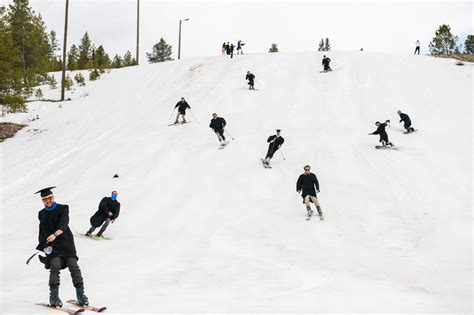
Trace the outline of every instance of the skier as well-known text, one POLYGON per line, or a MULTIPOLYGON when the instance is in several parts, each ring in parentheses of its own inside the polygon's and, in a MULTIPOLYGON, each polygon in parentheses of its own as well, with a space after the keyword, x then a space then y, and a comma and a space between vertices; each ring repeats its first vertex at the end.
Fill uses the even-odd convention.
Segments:
POLYGON ((249 81, 249 83, 248 81, 249 89, 254 90, 255 88, 254 89, 254 84, 255 76, 251 73, 249 72, 251 71, 247 71, 246 77, 245 79, 249 81))
POLYGON ((69 206, 56 203, 52 191, 55 186, 42 189, 35 193, 40 193, 44 208, 38 212, 39 226, 39 243, 36 249, 45 252, 46 257, 39 256, 40 261, 45 264, 45 268, 50 270, 49 282, 50 292, 50 306, 55 307, 62 307, 63 303, 59 297, 60 273, 61 269, 69 268, 73 284, 76 290, 77 301, 82 306, 88 305, 88 299, 84 292, 84 285, 81 271, 77 263, 78 259, 76 252, 73 235, 68 225, 69 221, 69 206))
POLYGON ((416 46, 415 50, 414 55, 417 54, 417 51, 419 56, 420 52, 420 46, 421 44, 419 40, 417 40, 415 44, 416 46))
POLYGON ((239 40, 237 43, 237 54, 243 54, 243 52, 242 48, 245 44, 241 42, 243 41, 239 40))
POLYGON ((221 145, 224 146, 227 144, 224 134, 224 127, 226 126, 226 122, 224 118, 220 117, 218 117, 216 113, 212 113, 213 118, 211 120, 209 127, 215 132, 221 145))
POLYGON ((263 158, 263 163, 269 166, 270 161, 272 158, 275 152, 281 147, 284 142, 284 138, 280 135, 281 131, 280 129, 276 129, 276 133, 275 135, 271 135, 267 140, 269 144, 268 150, 266 155, 264 159, 263 158))
POLYGON ((222 50, 221 48, 222 55, 225 55, 226 48, 226 44, 225 41, 222 45, 222 50))
POLYGON ((229 46, 231 47, 229 48, 231 59, 233 58, 234 49, 235 47, 233 43, 229 46))
POLYGON ((393 143, 389 142, 388 137, 388 135, 385 129, 390 120, 386 120, 385 123, 381 123, 378 121, 376 121, 375 126, 376 124, 377 128, 373 133, 369 133, 369 135, 374 135, 378 134, 380 136, 379 143, 380 141, 385 148, 385 146, 389 146, 393 147, 394 146, 393 143))
POLYGON ((312 217, 313 211, 310 206, 310 202, 315 204, 321 221, 323 218, 323 214, 316 193, 320 193, 319 187, 319 183, 317 178, 315 174, 310 172, 310 166, 305 164, 304 169, 304 173, 300 175, 297 181, 296 188, 297 192, 302 195, 303 201, 306 206, 308 217, 312 217))
POLYGON ((228 41, 225 45, 225 50, 227 55, 231 54, 230 53, 230 45, 228 41))
POLYGON ((330 65, 331 60, 328 56, 327 58, 326 55, 324 55, 322 60, 322 64, 324 67, 324 71, 332 71, 332 68, 331 70, 329 63, 330 65))
POLYGON ((111 222, 113 224, 118 217, 120 212, 120 204, 117 199, 118 192, 113 190, 110 197, 105 197, 100 201, 98 209, 94 215, 90 218, 91 228, 86 232, 85 236, 91 236, 94 231, 97 227, 102 226, 98 233, 95 235, 98 237, 103 237, 103 234, 111 222))
POLYGON ((182 116, 182 123, 186 123, 187 122, 185 118, 186 110, 187 108, 191 109, 191 108, 187 102, 185 100, 183 96, 180 101, 175 105, 175 109, 178 108, 178 113, 175 120, 174 124, 177 124, 178 122, 179 116, 182 116))
POLYGON ((409 133, 414 131, 416 130, 412 127, 411 126, 411 121, 408 115, 404 113, 402 113, 399 109, 397 112, 400 117, 400 119, 399 123, 404 122, 404 128, 406 129, 406 133, 409 133))

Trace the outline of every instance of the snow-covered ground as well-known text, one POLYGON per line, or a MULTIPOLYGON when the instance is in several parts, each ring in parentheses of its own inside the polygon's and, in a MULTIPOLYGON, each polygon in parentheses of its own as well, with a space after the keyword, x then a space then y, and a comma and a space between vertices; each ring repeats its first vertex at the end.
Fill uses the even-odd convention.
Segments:
MULTIPOLYGON (((57 312, 35 306, 34 302, 48 302, 48 273, 36 259, 29 265, 24 264, 37 245, 37 213, 43 206, 34 191, 54 184, 57 202, 70 205, 70 226, 74 233, 85 233, 101 198, 116 189, 123 208, 120 217, 105 233, 114 240, 98 242, 82 238, 75 238, 87 295, 92 305, 108 305, 108 314, 192 312, 311 312, 413 312, 472 313, 472 64, 458 68, 451 59, 354 52, 331 52, 333 73, 319 74, 322 53, 284 53, 236 56, 233 60, 223 57, 198 58, 115 70, 75 91, 69 103, 30 103, 30 113, 5 116, 1 121, 25 122, 39 116, 13 138, 1 143, 1 314, 52 314, 57 312), (294 187, 305 163, 311 165, 321 184, 320 200, 326 221, 305 221, 305 209, 294 187), (277 151, 270 170, 264 169, 259 161, 267 149, 266 138, 280 127, 286 143, 282 147, 286 160, 277 151), (226 149, 219 151, 217 139, 208 127, 212 111, 227 119, 227 129, 235 138, 226 149), (389 136, 400 150, 374 150, 379 136, 370 136, 376 120, 392 119, 389 136), (168 127, 171 110, 182 95, 192 107, 191 124, 168 127), (418 132, 406 136, 395 112, 399 109, 409 114, 418 132), (248 69, 255 73, 257 91, 248 91, 244 77, 248 69)), ((63 271, 60 295, 63 301, 75 297, 68 271, 63 271)))

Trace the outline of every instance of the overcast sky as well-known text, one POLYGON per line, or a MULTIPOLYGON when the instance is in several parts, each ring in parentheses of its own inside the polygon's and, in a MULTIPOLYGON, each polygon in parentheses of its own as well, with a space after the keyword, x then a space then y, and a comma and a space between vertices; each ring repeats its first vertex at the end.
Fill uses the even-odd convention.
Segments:
MULTIPOLYGON (((153 45, 162 37, 173 46, 173 54, 177 53, 179 19, 190 18, 182 27, 182 58, 194 56, 207 56, 219 54, 223 40, 235 42, 240 39, 246 43, 244 52, 253 53, 266 52, 272 43, 277 43, 280 51, 315 51, 320 38, 327 37, 331 40, 333 50, 357 50, 363 47, 365 51, 396 52, 412 53, 417 39, 422 42, 422 53, 428 53, 427 46, 439 25, 445 23, 450 25, 453 33, 459 36, 463 43, 468 34, 473 34, 473 7, 471 1, 458 2, 454 1, 443 2, 420 1, 415 3, 404 1, 374 1, 370 2, 348 1, 341 2, 307 1, 301 2, 279 1, 221 1, 217 2, 177 1, 169 2, 149 0, 141 0, 140 37, 141 61, 145 61, 145 53, 151 51, 153 45)), ((70 0, 68 44, 77 43, 87 30, 92 40, 98 47, 101 43, 112 58, 116 53, 123 55, 128 49, 135 55, 136 29, 136 0, 70 0)), ((65 0, 30 0, 31 7, 41 14, 49 30, 54 29, 62 42, 63 34, 64 12, 65 0)), ((0 0, 3 5, 12 1, 0 0)))

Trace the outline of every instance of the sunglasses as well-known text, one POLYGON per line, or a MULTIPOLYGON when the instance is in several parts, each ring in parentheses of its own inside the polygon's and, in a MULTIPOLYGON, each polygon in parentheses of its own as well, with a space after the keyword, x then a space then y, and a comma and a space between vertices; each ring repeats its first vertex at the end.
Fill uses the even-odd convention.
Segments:
POLYGON ((310 169, 308 168, 303 169, 306 171, 310 171, 310 169))

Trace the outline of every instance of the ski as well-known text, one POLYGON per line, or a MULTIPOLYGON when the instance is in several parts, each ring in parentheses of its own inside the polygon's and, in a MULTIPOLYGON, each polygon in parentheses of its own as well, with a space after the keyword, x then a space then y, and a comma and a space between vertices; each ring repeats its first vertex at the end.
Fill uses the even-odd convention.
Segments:
POLYGON ((84 307, 83 309, 82 307, 76 310, 67 308, 65 307, 55 307, 48 305, 50 304, 42 303, 36 303, 36 305, 37 305, 49 308, 55 310, 70 314, 75 315, 79 314, 85 311, 84 307))
POLYGON ((193 122, 191 121, 188 121, 184 122, 180 122, 176 123, 168 124, 168 126, 174 126, 181 125, 193 122))
POLYGON ((112 238, 110 237, 106 237, 102 236, 102 237, 94 235, 88 236, 84 234, 76 233, 74 233, 75 235, 80 237, 89 239, 98 241, 103 240, 112 240, 112 238))
POLYGON ((261 158, 261 161, 264 168, 270 169, 272 168, 270 164, 266 163, 265 162, 263 158, 261 158))
POLYGON ((398 150, 396 147, 390 146, 376 145, 375 148, 378 149, 385 149, 398 150))
POLYGON ((220 150, 224 149, 229 143, 228 141, 225 142, 220 144, 221 145, 217 148, 220 150))
POLYGON ((77 301, 75 300, 68 300, 67 303, 69 303, 78 307, 80 307, 86 310, 90 311, 99 312, 99 313, 104 311, 108 308, 107 307, 103 307, 87 306, 83 306, 79 305, 77 301))

